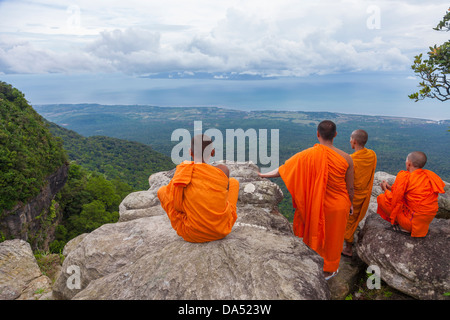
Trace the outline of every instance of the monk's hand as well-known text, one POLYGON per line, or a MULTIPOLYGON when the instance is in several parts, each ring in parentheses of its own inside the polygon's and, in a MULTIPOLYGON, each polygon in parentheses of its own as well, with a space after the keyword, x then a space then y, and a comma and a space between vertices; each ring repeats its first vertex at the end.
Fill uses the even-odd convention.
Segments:
POLYGON ((260 172, 258 172, 258 176, 262 178, 269 178, 271 177, 270 173, 266 173, 264 174, 260 172))
POLYGON ((259 172, 258 173, 259 177, 266 178, 273 178, 280 177, 280 175, 277 167, 275 170, 268 172, 264 174, 263 174, 259 172))
POLYGON ((381 186, 381 187, 383 191, 390 190, 391 190, 391 186, 386 182, 388 181, 383 180, 380 186, 381 186))
POLYGON ((353 215, 353 205, 352 203, 350 210, 349 215, 353 215))

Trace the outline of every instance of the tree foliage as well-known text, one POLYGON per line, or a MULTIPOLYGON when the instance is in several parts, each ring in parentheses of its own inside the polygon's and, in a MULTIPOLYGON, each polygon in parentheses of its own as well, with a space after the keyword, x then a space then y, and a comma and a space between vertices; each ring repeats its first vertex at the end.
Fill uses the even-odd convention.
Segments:
POLYGON ((126 140, 103 136, 97 136, 85 137, 71 130, 66 129, 53 123, 49 123, 49 127, 52 133, 62 139, 69 158, 85 168, 104 174, 108 180, 118 180, 123 181, 137 190, 148 189, 148 178, 152 173, 169 170, 175 167, 170 157, 154 150, 149 146, 144 144, 126 140))
POLYGON ((4 210, 9 210, 18 202, 25 202, 39 193, 46 181, 46 177, 56 171, 67 159, 61 140, 52 135, 45 124, 42 117, 29 105, 23 93, 4 82, 0 82, 0 217, 4 210))
POLYGON ((50 245, 50 251, 57 253, 61 251, 67 242, 80 234, 90 232, 104 224, 117 222, 119 217, 118 208, 120 203, 124 197, 133 191, 131 187, 125 183, 119 180, 108 181, 104 175, 97 172, 90 171, 75 163, 70 163, 68 181, 58 195, 58 201, 62 209, 63 215, 63 221, 56 229, 55 240, 50 245))
MULTIPOLYGON (((434 98, 441 101, 445 101, 450 100, 450 80, 449 75, 450 71, 450 42, 448 41, 439 46, 435 45, 430 48, 430 52, 428 52, 428 59, 424 59, 422 54, 415 56, 414 64, 410 67, 422 80, 419 84, 419 91, 409 95, 409 98, 417 101, 427 98, 434 98)), ((450 31, 450 8, 447 13, 434 29, 437 31, 450 31)))
POLYGON ((61 206, 63 214, 63 221, 56 229, 56 240, 50 244, 50 250, 56 253, 61 252, 66 243, 80 234, 90 232, 104 224, 117 222, 119 217, 118 208, 122 200, 131 192, 148 188, 148 178, 152 173, 172 169, 174 165, 170 158, 155 151, 149 146, 139 143, 113 138, 101 136, 85 137, 73 131, 60 127, 53 123, 48 123, 51 132, 63 140, 64 146, 71 161, 67 183, 58 195, 58 200, 61 206))

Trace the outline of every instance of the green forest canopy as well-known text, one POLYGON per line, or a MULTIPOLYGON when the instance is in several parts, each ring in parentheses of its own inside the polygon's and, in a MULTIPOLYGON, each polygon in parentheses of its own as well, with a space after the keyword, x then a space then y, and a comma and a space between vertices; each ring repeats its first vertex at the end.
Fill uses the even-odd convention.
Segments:
POLYGON ((148 189, 148 177, 155 172, 166 171, 175 167, 170 158, 154 150, 149 146, 141 143, 114 138, 103 136, 99 136, 85 137, 71 130, 66 129, 53 123, 49 123, 49 128, 53 135, 61 138, 64 143, 64 147, 67 152, 69 159, 89 170, 98 172, 104 174, 108 180, 113 180, 117 179, 127 183, 135 190, 143 190, 148 189))
POLYGON ((46 181, 46 177, 54 172, 66 162, 67 158, 60 139, 53 137, 44 122, 42 117, 29 105, 23 93, 4 82, 0 82, 0 218, 4 210, 10 210, 19 202, 25 202, 38 194, 46 181))

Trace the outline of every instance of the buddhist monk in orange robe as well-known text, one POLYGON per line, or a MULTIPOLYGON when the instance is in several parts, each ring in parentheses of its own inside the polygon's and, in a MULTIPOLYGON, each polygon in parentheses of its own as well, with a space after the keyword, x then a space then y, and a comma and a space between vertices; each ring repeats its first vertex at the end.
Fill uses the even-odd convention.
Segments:
POLYGON ((343 255, 351 257, 352 255, 352 248, 354 240, 354 234, 360 222, 364 217, 368 208, 370 201, 375 171, 377 162, 375 151, 365 148, 365 146, 368 140, 368 135, 366 131, 359 129, 352 132, 350 139, 350 146, 356 151, 351 155, 354 166, 354 188, 353 209, 353 213, 349 216, 346 227, 344 238, 346 246, 342 252, 343 255))
POLYGON ((172 226, 179 236, 189 242, 207 242, 222 239, 230 233, 237 218, 236 207, 239 190, 239 182, 233 178, 229 178, 229 169, 224 165, 213 166, 205 162, 215 153, 210 138, 204 135, 196 135, 191 141, 191 155, 195 161, 185 161, 177 166, 174 176, 168 185, 161 187, 157 192, 162 208, 166 211, 172 226))
POLYGON ((429 225, 435 216, 438 210, 438 197, 439 193, 445 193, 444 188, 445 184, 439 176, 430 170, 423 169, 428 159, 424 152, 416 151, 409 154, 405 163, 406 167, 406 171, 400 171, 397 175, 394 183, 391 187, 385 180, 381 184, 384 193, 377 197, 378 208, 377 213, 384 219, 390 222, 394 227, 397 226, 397 230, 410 233, 412 237, 424 237, 428 234, 429 225))
POLYGON ((258 175, 268 178, 281 176, 292 197, 295 210, 293 223, 294 235, 303 238, 304 243, 324 258, 323 274, 328 279, 337 274, 343 246, 345 228, 348 216, 351 210, 353 195, 353 161, 349 155, 333 146, 333 140, 337 134, 335 125, 332 121, 326 120, 319 124, 317 132, 319 143, 310 148, 296 154, 286 161, 283 165, 269 173, 258 175))

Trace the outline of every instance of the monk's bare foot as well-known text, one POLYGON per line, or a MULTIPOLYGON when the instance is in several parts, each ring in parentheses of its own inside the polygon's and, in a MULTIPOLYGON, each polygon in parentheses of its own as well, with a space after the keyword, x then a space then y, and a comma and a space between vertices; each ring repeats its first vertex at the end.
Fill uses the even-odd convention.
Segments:
POLYGON ((404 234, 409 234, 412 233, 400 227, 400 225, 392 225, 391 227, 393 231, 398 232, 404 234))
POLYGON ((405 230, 407 229, 404 229, 401 227, 399 228, 401 232, 409 234, 410 233, 412 232, 405 230))
POLYGON ((329 272, 323 271, 323 273, 325 280, 328 280, 332 278, 337 275, 338 271, 337 269, 335 272, 329 272))
POLYGON ((343 255, 347 257, 352 257, 352 250, 347 248, 344 248, 342 252, 342 256, 343 255))
POLYGON ((352 244, 346 243, 346 245, 343 250, 342 253, 342 255, 349 257, 352 257, 352 244))

